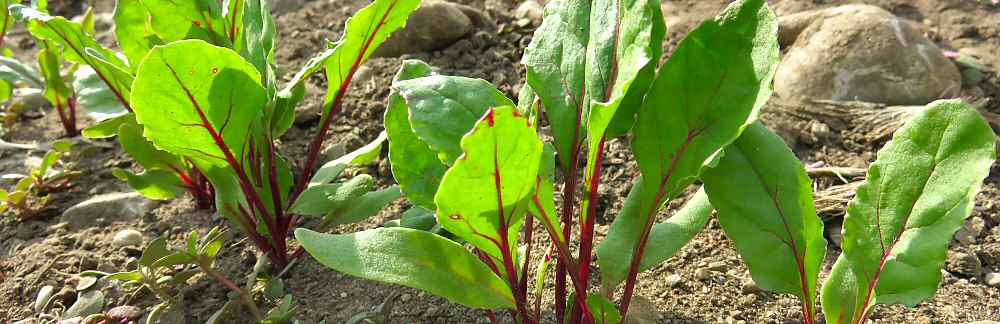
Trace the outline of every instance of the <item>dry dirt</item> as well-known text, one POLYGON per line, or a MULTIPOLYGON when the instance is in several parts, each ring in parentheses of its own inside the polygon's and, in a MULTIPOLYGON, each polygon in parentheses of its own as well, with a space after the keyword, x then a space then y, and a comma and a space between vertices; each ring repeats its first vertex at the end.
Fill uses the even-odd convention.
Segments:
MULTIPOLYGON (((86 174, 73 187, 55 194, 51 205, 34 220, 19 223, 8 218, 0 219, 0 322, 7 323, 33 316, 30 308, 39 287, 47 285, 62 287, 69 274, 91 269, 112 272, 132 267, 138 251, 111 247, 111 235, 122 229, 138 229, 147 240, 164 235, 176 246, 190 230, 206 231, 225 222, 208 212, 196 210, 190 197, 166 202, 142 218, 71 232, 60 225, 60 211, 95 194, 131 190, 111 175, 110 167, 128 168, 133 164, 112 140, 77 144, 85 150, 76 167, 86 174)), ((715 220, 672 259, 640 276, 636 294, 646 297, 661 314, 660 323, 799 323, 798 301, 791 296, 745 290, 742 283, 750 275, 715 220), (669 287, 663 279, 675 273, 683 277, 680 283, 669 287), (717 270, 700 279, 695 272, 710 265, 717 270)), ((285 287, 296 298, 301 323, 341 323, 358 313, 371 310, 388 298, 398 298, 392 320, 401 323, 486 323, 485 314, 418 291, 354 278, 326 269, 307 256, 286 276, 285 287)), ((460 0, 490 16, 496 26, 480 26, 466 38, 443 50, 406 56, 427 61, 442 73, 482 78, 492 82, 513 98, 521 85, 524 69, 517 63, 532 34, 531 27, 518 28, 512 15, 517 3, 500 0, 460 0)), ((869 0, 865 1, 775 0, 770 3, 779 14, 856 2, 875 4, 923 26, 923 32, 945 49, 973 48, 1000 56, 1000 7, 972 0, 869 0)), ((877 323, 964 323, 980 320, 1000 320, 1000 288, 986 286, 981 277, 964 277, 947 272, 936 297, 915 307, 877 306, 871 317, 877 323)), ((311 55, 325 48, 325 39, 337 39, 349 14, 364 5, 364 0, 318 0, 277 18, 280 34, 277 61, 285 71, 294 71, 311 55)), ((876 150, 885 143, 849 127, 816 137, 811 122, 765 112, 764 121, 784 135, 805 165, 821 162, 833 166, 864 167, 874 159, 876 150)), ((402 58, 374 58, 366 64, 371 73, 353 85, 327 144, 341 143, 351 150, 378 136, 390 79, 402 58)), ((967 253, 980 257, 985 271, 1000 271, 1000 204, 1000 173, 995 172, 987 180, 972 217, 984 219, 986 228, 976 244, 953 244, 949 253, 967 253)), ((616 139, 610 143, 600 207, 604 216, 598 223, 599 240, 619 208, 637 170, 626 141, 616 139)), ((726 0, 678 0, 664 2, 669 26, 667 53, 701 20, 715 15, 726 5, 726 0)), ((187 306, 181 315, 188 322, 204 322, 226 299, 227 290, 209 279, 197 277, 184 292, 187 306)), ((61 136, 55 115, 47 107, 44 115, 36 114, 3 129, 4 141, 46 143, 61 136)), ((253 248, 237 237, 221 256, 219 266, 225 274, 238 279, 247 275, 256 260, 253 248)), ((294 161, 299 163, 317 121, 299 123, 283 138, 282 150, 294 161)), ((1000 79, 991 72, 978 87, 963 90, 963 98, 975 101, 988 99, 987 109, 1000 113, 1000 79)), ((112 283, 105 288, 111 305, 128 304, 147 307, 157 302, 149 293, 130 294, 112 283)), ((0 173, 23 172, 26 155, 40 156, 39 152, 1 150, 0 173)), ((372 228, 397 217, 407 204, 398 203, 367 222, 335 229, 343 233, 372 228)), ((310 93, 303 107, 318 107, 326 85, 321 73, 309 79, 310 93)), ((392 182, 384 156, 367 170, 384 186, 392 182)), ((17 40, 22 58, 32 51, 32 41, 17 40)), ((56 296, 62 303, 71 304, 75 295, 68 290, 56 296)), ((659 216, 664 219, 684 201, 680 198, 659 216)), ((818 179, 819 189, 837 184, 837 179, 818 179)), ((838 251, 832 247, 828 253, 827 271, 838 251)), ((535 246, 543 246, 540 231, 535 246)))

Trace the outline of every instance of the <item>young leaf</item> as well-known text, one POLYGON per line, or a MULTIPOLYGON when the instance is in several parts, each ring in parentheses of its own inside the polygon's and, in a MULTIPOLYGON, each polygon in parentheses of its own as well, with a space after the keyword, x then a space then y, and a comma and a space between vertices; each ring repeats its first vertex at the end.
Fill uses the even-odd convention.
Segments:
POLYGON ((467 136, 462 138, 461 145, 464 153, 445 174, 435 198, 438 221, 448 231, 468 241, 488 254, 499 259, 504 255, 503 250, 516 248, 515 242, 526 210, 526 199, 533 193, 543 146, 533 127, 525 117, 518 115, 513 107, 490 109, 467 136))
MULTIPOLYGON (((636 242, 630 254, 643 250, 657 212, 663 203, 685 190, 723 148, 737 138, 744 128, 755 120, 761 107, 771 95, 770 82, 776 69, 778 59, 777 24, 775 17, 763 0, 745 0, 732 3, 721 16, 703 23, 683 40, 670 58, 660 70, 637 115, 632 144, 644 184, 637 194, 638 211, 615 219, 615 223, 624 222, 636 228, 613 225, 607 240, 619 235, 639 237, 622 239, 636 242)), ((638 269, 641 259, 633 258, 632 268, 638 269)))
POLYGON ((334 180, 350 165, 360 165, 372 162, 378 157, 381 151, 382 144, 387 140, 387 132, 382 132, 375 140, 358 149, 326 163, 322 166, 310 180, 310 186, 328 183, 334 180))
POLYGON ((323 106, 323 116, 322 120, 326 121, 333 109, 339 109, 340 101, 347 89, 354 74, 361 65, 391 33, 404 26, 409 15, 418 8, 420 0, 376 0, 357 12, 347 21, 342 38, 332 46, 333 49, 325 60, 328 89, 323 106))
MULTIPOLYGON (((937 289, 949 241, 971 212, 975 197, 996 156, 994 143, 997 137, 975 109, 958 100, 935 101, 893 134, 892 140, 878 152, 877 160, 870 165, 866 179, 849 205, 844 222, 843 255, 857 281, 857 308, 849 312, 855 322, 863 320, 873 303, 899 303, 912 306, 932 296, 937 289)), ((825 289, 834 289, 843 282, 828 282, 825 289)))
POLYGON ((224 30, 225 24, 221 17, 221 9, 217 1, 201 0, 178 1, 164 0, 142 0, 142 3, 148 11, 149 17, 149 25, 155 34, 166 43, 184 39, 200 39, 221 46, 227 46, 231 44, 224 30))
POLYGON ((349 234, 337 235, 323 234, 300 228, 295 231, 295 236, 305 249, 322 264, 338 271, 363 278, 420 289, 445 298, 453 302, 470 307, 489 309, 514 308, 513 294, 504 281, 498 277, 477 257, 460 245, 437 235, 417 230, 396 227, 375 229, 349 234))
POLYGON ((131 71, 135 71, 138 67, 141 60, 152 47, 164 43, 152 32, 152 28, 149 24, 149 12, 143 4, 141 0, 118 0, 115 7, 113 19, 115 23, 115 34, 119 46, 128 60, 131 71))
MULTIPOLYGON (((384 118, 384 124, 389 142, 389 152, 388 156, 394 179, 399 183, 401 190, 410 201, 419 206, 429 209, 437 209, 433 202, 440 180, 447 168, 437 157, 437 153, 415 135, 410 125, 408 108, 406 103, 396 90, 392 90, 384 118)), ((404 60, 394 79, 394 83, 402 81, 432 75, 431 67, 425 63, 417 60, 404 60)))
POLYGON ((183 40, 156 47, 147 55, 139 69, 134 83, 133 104, 137 121, 144 126, 145 135, 159 148, 170 153, 188 157, 205 165, 226 167, 241 161, 253 124, 266 101, 257 70, 236 53, 228 49, 214 46, 199 40, 183 40))
POLYGON ((112 174, 116 177, 127 182, 129 186, 147 198, 157 200, 164 200, 176 198, 184 192, 184 184, 178 177, 176 173, 170 171, 157 169, 147 170, 137 174, 117 168, 112 170, 112 174))
POLYGON ((91 66, 125 107, 129 109, 130 87, 133 80, 124 63, 116 56, 114 52, 102 46, 92 37, 84 32, 83 27, 61 16, 51 16, 36 9, 21 5, 11 5, 10 10, 11 14, 26 23, 30 32, 37 38, 54 42, 64 48, 66 60, 91 66))
MULTIPOLYGON (((705 227, 712 213, 713 208, 704 190, 698 190, 682 208, 664 222, 653 225, 649 235, 648 245, 655 248, 647 249, 640 262, 639 271, 646 271, 658 265, 671 257, 684 246, 705 227)), ((639 193, 643 191, 643 182, 641 178, 637 178, 630 191, 619 214, 610 231, 617 235, 608 235, 597 250, 597 261, 601 269, 602 291, 613 292, 621 282, 625 280, 629 271, 629 263, 632 256, 632 250, 640 236, 641 224, 633 224, 640 218, 634 214, 639 211, 639 193), (634 231, 627 234, 623 231, 634 231)))
POLYGON ((72 87, 75 91, 80 105, 85 108, 87 113, 99 122, 124 115, 128 113, 128 111, 112 92, 92 67, 80 67, 74 74, 72 82, 72 87))
POLYGON ((777 292, 795 294, 802 300, 806 318, 813 316, 818 275, 826 250, 822 220, 817 216, 812 197, 812 182, 802 165, 781 138, 758 122, 746 129, 742 136, 726 149, 724 155, 715 167, 706 171, 702 176, 709 199, 718 211, 718 218, 723 228, 748 266, 754 281, 763 288, 777 292))
POLYGON ((622 322, 622 317, 615 304, 603 296, 595 294, 591 294, 587 298, 588 307, 593 313, 595 320, 595 324, 617 324, 622 322))
POLYGON ((458 142, 490 108, 515 105, 492 85, 485 80, 450 76, 429 76, 415 79, 394 82, 393 87, 404 99, 410 111, 410 125, 415 134, 432 148, 440 153, 440 159, 449 165, 463 152, 458 142))
POLYGON ((371 175, 361 174, 347 181, 338 183, 328 184, 323 184, 310 187, 303 192, 300 197, 288 210, 298 214, 309 215, 320 215, 328 213, 347 206, 354 203, 356 199, 369 192, 375 183, 371 175))
POLYGON ((72 95, 72 90, 62 77, 61 72, 63 62, 56 49, 52 48, 46 48, 39 51, 37 56, 40 69, 45 82, 44 96, 52 106, 58 109, 68 111, 68 106, 72 95))
POLYGON ((24 82, 29 86, 35 88, 42 88, 44 84, 41 74, 29 65, 10 57, 0 56, 0 79, 7 81, 12 85, 18 82, 24 82))
POLYGON ((325 220, 330 226, 354 223, 359 222, 373 216, 383 209, 385 206, 402 197, 402 193, 397 185, 388 188, 380 190, 368 192, 353 200, 351 204, 333 212, 327 215, 325 220))
POLYGON ((274 66, 274 56, 276 32, 276 27, 267 5, 268 1, 264 0, 247 0, 245 1, 229 1, 232 5, 243 4, 243 8, 232 11, 225 18, 225 28, 229 28, 225 32, 234 43, 235 49, 249 62, 254 65, 264 78, 262 82, 270 98, 276 91, 277 87, 274 66), (243 19, 238 23, 234 23, 234 19, 243 19))

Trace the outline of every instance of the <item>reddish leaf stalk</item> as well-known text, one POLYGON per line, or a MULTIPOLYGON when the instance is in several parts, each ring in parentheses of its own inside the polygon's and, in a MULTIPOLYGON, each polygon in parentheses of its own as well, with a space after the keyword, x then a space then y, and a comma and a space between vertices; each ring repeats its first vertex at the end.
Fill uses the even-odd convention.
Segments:
MULTIPOLYGON (((600 183, 602 162, 602 157, 604 153, 605 142, 605 138, 602 137, 597 148, 596 160, 591 174, 587 175, 587 208, 584 212, 581 220, 580 237, 579 265, 578 270, 584 290, 582 293, 586 293, 589 289, 589 278, 594 236, 594 231, 599 195, 598 191, 600 183)), ((571 323, 578 323, 582 314, 579 308, 573 311, 571 315, 571 323)))
POLYGON ((521 275, 522 280, 521 280, 519 289, 523 299, 527 302, 528 278, 529 263, 531 259, 531 254, 533 243, 533 236, 534 218, 532 215, 528 215, 524 230, 524 239, 527 246, 525 254, 523 258, 523 265, 521 275))
MULTIPOLYGON (((573 144, 572 155, 570 164, 567 168, 567 178, 563 188, 563 203, 560 220, 563 224, 563 232, 566 242, 569 242, 571 238, 573 221, 574 207, 579 159, 579 144, 573 144)), ((558 258, 556 266, 555 307, 555 312, 557 319, 561 319, 565 317, 566 291, 566 283, 567 265, 562 258, 558 258)))
MULTIPOLYGON (((549 217, 545 212, 542 206, 541 202, 536 194, 533 198, 533 202, 537 208, 541 211, 543 215, 542 219, 546 221, 545 228, 548 232, 551 238, 557 254, 557 261, 562 262, 570 268, 577 268, 577 264, 573 258, 568 246, 566 242, 558 240, 557 233, 553 232, 555 226, 548 221, 549 217)), ((583 317, 585 321, 593 322, 593 316, 586 304, 586 296, 579 294, 574 294, 578 308, 583 309, 583 317)), ((584 291, 583 284, 578 272, 574 271, 567 271, 575 289, 579 291, 584 291)))

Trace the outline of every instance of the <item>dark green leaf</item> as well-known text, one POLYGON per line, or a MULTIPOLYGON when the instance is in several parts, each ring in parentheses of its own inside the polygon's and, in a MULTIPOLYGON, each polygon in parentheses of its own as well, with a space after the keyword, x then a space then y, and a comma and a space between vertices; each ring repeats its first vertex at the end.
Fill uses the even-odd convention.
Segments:
POLYGON ((355 200, 372 190, 374 183, 373 178, 369 175, 365 174, 361 174, 347 181, 338 183, 317 185, 307 188, 292 205, 288 210, 297 214, 310 215, 321 215, 329 213, 356 203, 355 200))
POLYGON ((398 186, 394 186, 381 190, 368 192, 357 198, 352 200, 350 203, 327 215, 326 218, 330 225, 337 225, 354 223, 362 221, 376 214, 392 202, 402 197, 402 194, 398 186))

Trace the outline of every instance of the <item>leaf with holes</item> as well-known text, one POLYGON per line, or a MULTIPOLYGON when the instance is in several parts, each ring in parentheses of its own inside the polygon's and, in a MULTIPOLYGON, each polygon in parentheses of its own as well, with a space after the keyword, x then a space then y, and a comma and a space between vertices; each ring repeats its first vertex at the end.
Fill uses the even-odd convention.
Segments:
POLYGON ((533 193, 543 145, 535 130, 526 117, 518 115, 513 107, 503 107, 489 110, 468 135, 462 138, 461 145, 464 153, 445 174, 435 198, 438 221, 448 231, 468 241, 488 254, 499 259, 517 247, 516 240, 525 215, 527 198, 533 193))
POLYGON ((823 305, 826 314, 835 314, 843 323, 848 317, 853 322, 863 322, 874 303, 889 304, 898 303, 912 306, 934 295, 941 278, 941 269, 952 236, 971 213, 975 197, 995 158, 995 135, 976 109, 958 100, 932 102, 920 113, 895 132, 890 142, 878 152, 877 159, 869 168, 865 182, 860 186, 854 199, 849 203, 844 222, 843 260, 852 272, 824 283, 824 297, 842 301, 823 305), (840 286, 848 284, 850 276, 854 278, 856 291, 852 294, 844 294, 840 286), (843 305, 854 309, 836 309, 843 305), (855 302, 848 301, 852 297, 857 297, 855 302))
POLYGON ((826 249, 822 220, 817 216, 812 197, 812 182, 802 165, 781 138, 758 122, 748 128, 736 142, 729 146, 716 166, 706 171, 702 177, 711 204, 718 210, 718 218, 727 235, 734 243, 743 260, 748 265, 753 279, 761 288, 777 292, 795 294, 802 300, 804 318, 811 318, 814 313, 817 279, 826 249))

